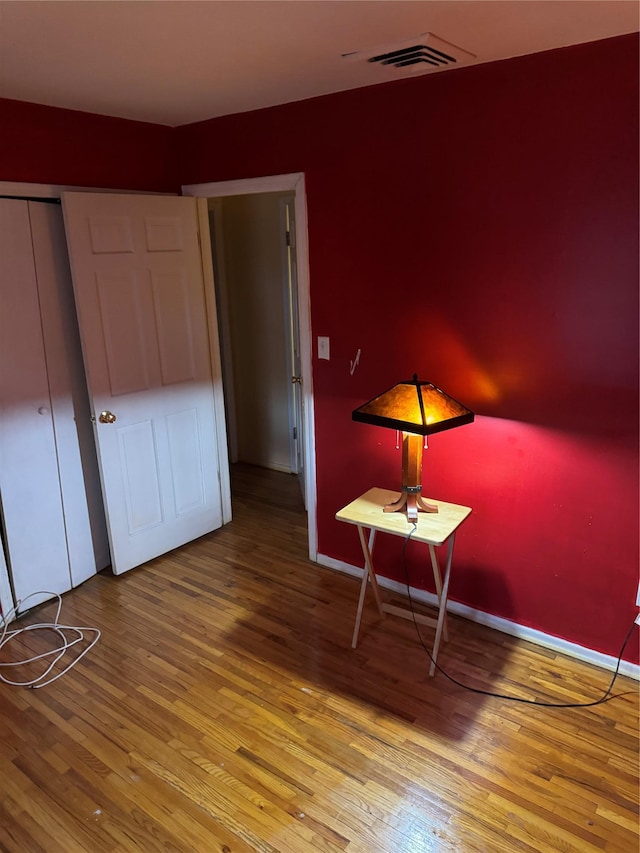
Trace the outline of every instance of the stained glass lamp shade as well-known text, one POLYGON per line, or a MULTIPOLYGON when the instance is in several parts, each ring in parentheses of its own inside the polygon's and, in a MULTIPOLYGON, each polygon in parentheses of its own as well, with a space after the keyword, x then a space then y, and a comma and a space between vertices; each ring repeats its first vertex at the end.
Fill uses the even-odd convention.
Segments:
POLYGON ((415 374, 412 380, 398 383, 353 411, 352 418, 356 421, 389 428, 402 432, 402 490, 398 500, 384 507, 384 512, 394 512, 406 509, 408 522, 417 522, 418 511, 437 512, 437 506, 426 502, 422 497, 422 457, 423 437, 473 422, 475 414, 466 407, 429 382, 420 382, 415 374))

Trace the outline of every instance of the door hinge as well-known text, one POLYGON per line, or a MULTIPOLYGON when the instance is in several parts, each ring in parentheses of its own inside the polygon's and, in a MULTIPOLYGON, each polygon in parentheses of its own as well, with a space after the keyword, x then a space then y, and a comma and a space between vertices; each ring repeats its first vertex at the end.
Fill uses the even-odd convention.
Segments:
POLYGON ((291 234, 290 230, 287 229, 285 233, 286 237, 286 246, 290 248, 292 245, 292 241, 291 234))
POLYGON ((294 426, 293 429, 293 439, 296 440, 297 440, 297 427, 294 426))

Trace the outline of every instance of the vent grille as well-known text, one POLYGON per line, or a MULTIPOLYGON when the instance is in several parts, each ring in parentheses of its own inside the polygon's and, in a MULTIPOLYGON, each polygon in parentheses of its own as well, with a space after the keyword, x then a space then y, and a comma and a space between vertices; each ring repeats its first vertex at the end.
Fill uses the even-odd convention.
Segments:
POLYGON ((415 45, 402 49, 380 54, 369 58, 367 62, 374 63, 379 63, 382 65, 392 65, 397 68, 401 68, 416 64, 423 63, 429 64, 436 67, 456 63, 456 58, 441 51, 431 48, 426 45, 415 45))
POLYGON ((422 33, 400 43, 389 44, 366 50, 361 50, 342 54, 343 59, 352 62, 365 62, 371 67, 375 66, 380 69, 385 69, 390 72, 423 73, 437 69, 465 64, 475 59, 475 55, 456 46, 430 33, 422 33))

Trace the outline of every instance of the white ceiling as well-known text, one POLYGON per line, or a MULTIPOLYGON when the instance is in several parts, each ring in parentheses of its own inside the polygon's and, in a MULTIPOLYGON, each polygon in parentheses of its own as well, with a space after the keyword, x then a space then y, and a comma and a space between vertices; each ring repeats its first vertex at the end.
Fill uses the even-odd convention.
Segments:
POLYGON ((396 79, 399 72, 341 58, 344 53, 393 45, 428 31, 476 56, 470 63, 482 63, 638 31, 640 6, 637 0, 396 0, 209 0, 70 0, 0 0, 0 96, 8 98, 175 126, 396 79))

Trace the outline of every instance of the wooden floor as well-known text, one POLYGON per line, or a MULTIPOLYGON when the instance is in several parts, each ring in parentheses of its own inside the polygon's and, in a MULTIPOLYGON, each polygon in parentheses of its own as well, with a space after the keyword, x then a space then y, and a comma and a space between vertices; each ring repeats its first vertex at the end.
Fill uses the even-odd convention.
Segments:
MULTIPOLYGON (((620 677, 615 701, 585 709, 543 709, 482 696, 457 687, 440 674, 428 678, 428 661, 411 623, 389 617, 380 623, 368 601, 358 650, 350 648, 359 581, 308 563, 305 518, 293 477, 243 468, 233 472, 234 521, 223 529, 121 577, 103 573, 64 597, 62 616, 66 624, 99 626, 103 638, 76 667, 51 686, 36 690, 0 685, 0 850, 21 853, 101 853, 105 851, 196 851, 200 853, 318 853, 399 853, 527 851, 531 853, 638 853, 638 684, 620 677)), ((609 683, 610 674, 455 617, 449 617, 450 642, 441 649, 440 662, 452 675, 480 687, 548 701, 576 702, 595 699, 609 683)), ((42 620, 54 610, 47 604, 36 615, 42 620)))

